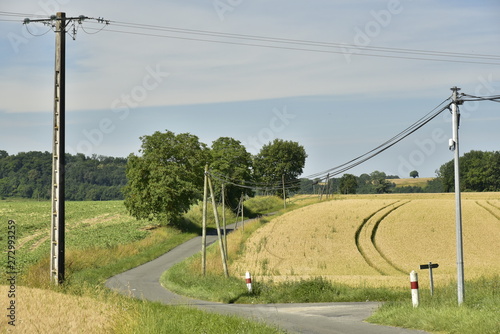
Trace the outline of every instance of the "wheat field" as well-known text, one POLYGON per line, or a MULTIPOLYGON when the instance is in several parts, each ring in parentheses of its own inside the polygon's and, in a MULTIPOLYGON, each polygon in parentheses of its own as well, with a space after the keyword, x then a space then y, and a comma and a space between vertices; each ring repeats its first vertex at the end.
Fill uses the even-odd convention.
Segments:
MULTIPOLYGON (((119 310, 111 304, 101 302, 89 297, 73 296, 52 291, 18 286, 15 300, 16 310, 16 314, 15 327, 6 323, 10 320, 4 316, 5 320, 0 321, 0 333, 49 333, 53 332, 68 333, 112 333, 115 323, 118 319, 119 310)), ((0 291, 2 306, 10 305, 10 301, 7 299, 8 291, 8 287, 4 286, 0 286, 0 291)), ((4 311, 5 315, 9 312, 4 311)))
MULTIPOLYGON (((289 212, 274 219, 265 226, 257 230, 246 242, 243 254, 233 261, 230 268, 233 273, 242 275, 249 270, 256 279, 278 281, 303 279, 318 276, 337 282, 345 283, 355 286, 408 286, 410 270, 418 271, 421 282, 428 283, 428 270, 419 270, 419 264, 439 263, 439 268, 433 270, 435 285, 447 284, 456 278, 456 260, 455 201, 454 194, 392 194, 388 195, 361 195, 343 196, 289 212)), ((497 258, 500 241, 500 193, 463 193, 462 198, 464 270, 466 279, 500 274, 500 262, 497 258)))

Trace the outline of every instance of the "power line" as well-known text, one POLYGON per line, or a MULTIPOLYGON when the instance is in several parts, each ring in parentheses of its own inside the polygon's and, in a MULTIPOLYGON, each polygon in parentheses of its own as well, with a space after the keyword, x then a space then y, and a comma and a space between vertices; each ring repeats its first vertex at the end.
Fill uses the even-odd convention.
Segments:
POLYGON ((468 94, 461 94, 460 102, 461 101, 466 101, 464 102, 471 101, 485 101, 500 102, 500 95, 488 96, 481 97, 468 94))
POLYGON ((141 29, 174 32, 188 34, 192 34, 239 39, 265 41, 284 43, 326 47, 345 48, 345 47, 354 48, 361 50, 368 50, 382 52, 407 53, 437 56, 445 56, 470 58, 489 59, 500 60, 500 56, 496 55, 480 54, 460 53, 413 49, 393 48, 389 47, 361 46, 352 44, 325 42, 307 40, 280 38, 266 36, 242 34, 228 33, 203 30, 188 29, 163 26, 139 24, 115 21, 110 21, 116 26, 128 27, 141 29))
MULTIPOLYGON (((239 188, 264 191, 283 190, 283 183, 281 180, 279 181, 268 183, 258 183, 246 182, 244 181, 240 183, 236 180, 231 180, 231 178, 213 171, 209 171, 208 174, 214 179, 222 183, 229 184, 235 186, 239 188)), ((288 190, 297 187, 300 183, 299 179, 296 181, 288 181, 284 183, 285 189, 288 190)))
POLYGON ((5 11, 0 11, 0 16, 8 16, 25 18, 26 17, 36 17, 43 18, 47 16, 45 15, 36 15, 29 13, 8 12, 5 11))
MULTIPOLYGON (((371 46, 361 46, 353 44, 273 37, 269 36, 229 33, 196 29, 192 29, 127 22, 106 20, 84 17, 88 20, 95 20, 99 23, 111 24, 122 29, 105 29, 109 32, 141 36, 187 40, 191 41, 255 47, 333 54, 344 54, 348 51, 350 55, 397 59, 429 61, 491 65, 500 65, 500 55, 478 54, 429 50, 371 46)), ((0 16, 17 17, 30 16, 25 13, 4 12, 0 11, 0 16)), ((85 27, 79 22, 83 30, 88 34, 97 33, 105 28, 85 27)))
POLYGON ((47 34, 48 32, 53 31, 53 27, 48 27, 48 28, 44 33, 36 34, 32 33, 29 28, 28 25, 25 25, 26 29, 30 35, 31 35, 35 37, 39 37, 47 34))
MULTIPOLYGON (((222 44, 265 48, 298 51, 333 54, 340 54, 345 55, 344 51, 314 49, 298 47, 289 47, 265 44, 247 43, 230 41, 206 39, 201 38, 185 37, 169 35, 163 35, 120 30, 106 29, 107 32, 121 33, 125 34, 143 36, 174 39, 222 44)), ((454 63, 478 64, 485 65, 500 65, 500 62, 481 61, 463 60, 419 57, 415 56, 402 56, 378 54, 363 53, 359 54, 355 56, 365 56, 381 58, 398 59, 410 60, 431 61, 454 63)))
MULTIPOLYGON (((428 113, 407 128, 383 143, 371 150, 347 162, 340 165, 318 173, 313 174, 303 177, 309 179, 319 179, 319 181, 323 181, 330 177, 336 176, 365 162, 375 157, 398 143, 424 126, 444 111, 448 109, 452 103, 449 97, 442 102, 428 113)), ((273 190, 279 190, 283 188, 283 183, 276 178, 276 182, 264 183, 251 182, 231 179, 230 177, 211 171, 210 174, 214 179, 242 188, 250 189, 273 190)), ((284 186, 288 189, 297 186, 299 181, 287 181, 284 186)))
MULTIPOLYGON (((360 51, 368 51, 372 53, 355 53, 354 55, 396 59, 417 60, 490 65, 500 65, 500 55, 459 53, 425 50, 367 46, 367 48, 352 44, 334 43, 270 37, 255 35, 236 34, 210 31, 141 24, 123 22, 110 20, 108 23, 114 26, 124 28, 123 30, 115 29, 106 29, 107 32, 119 33, 140 36, 186 40, 192 41, 224 44, 266 48, 325 53, 336 54, 346 54, 346 48, 354 49, 360 51), (193 35, 202 37, 186 37, 193 35), (201 38, 203 37, 209 37, 217 39, 201 38), (255 41, 268 44, 254 43, 255 41), (151 33, 147 31, 159 32, 157 33, 151 33), (251 42, 241 42, 244 41, 253 41, 251 42)), ((96 28, 86 27, 87 30, 96 28)))
POLYGON ((331 177, 342 173, 365 162, 393 146, 419 129, 436 117, 443 111, 449 108, 450 103, 440 108, 449 98, 445 100, 430 112, 424 116, 407 128, 375 148, 345 163, 327 170, 307 176, 305 177, 310 179, 319 178, 321 180, 325 179, 327 173, 331 177))

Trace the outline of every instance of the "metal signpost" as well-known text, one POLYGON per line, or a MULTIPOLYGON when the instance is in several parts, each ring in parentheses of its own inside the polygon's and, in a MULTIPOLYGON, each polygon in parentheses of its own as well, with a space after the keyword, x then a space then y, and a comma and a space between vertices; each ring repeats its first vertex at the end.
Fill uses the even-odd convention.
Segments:
POLYGON ((432 297, 434 289, 433 277, 433 273, 432 269, 434 268, 438 268, 439 266, 437 263, 433 264, 432 262, 428 262, 430 263, 424 265, 420 265, 420 269, 429 269, 430 288, 430 293, 432 297))

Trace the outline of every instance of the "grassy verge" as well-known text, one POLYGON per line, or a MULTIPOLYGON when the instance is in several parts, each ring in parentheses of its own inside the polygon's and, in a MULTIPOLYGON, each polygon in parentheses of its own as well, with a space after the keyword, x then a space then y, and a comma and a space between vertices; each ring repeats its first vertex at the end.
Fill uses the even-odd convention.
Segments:
MULTIPOLYGON (((84 285, 96 286, 104 283, 107 278, 132 268, 149 261, 167 252, 178 245, 197 235, 193 233, 183 233, 171 227, 160 227, 151 232, 147 237, 141 240, 126 244, 118 245, 109 248, 99 247, 93 247, 81 249, 69 249, 66 253, 66 279, 65 283, 61 288, 66 289, 70 292, 74 292, 84 285)), ((45 257, 28 269, 25 275, 21 276, 21 283, 30 287, 47 288, 50 286, 47 271, 49 267, 49 258, 45 257)))
POLYGON ((466 292, 464 305, 457 306, 456 284, 436 289, 431 297, 428 290, 421 290, 420 295, 420 304, 418 308, 413 308, 410 301, 386 303, 373 315, 367 320, 370 322, 387 325, 420 329, 432 332, 440 332, 462 334, 496 334, 500 333, 499 311, 500 307, 500 276, 488 278, 482 278, 478 280, 466 282, 466 292))
POLYGON ((234 316, 222 315, 204 312, 193 308, 178 306, 169 306, 158 303, 147 302, 135 300, 131 302, 135 315, 135 323, 126 323, 116 329, 118 333, 133 333, 150 334, 165 333, 188 334, 198 333, 229 334, 238 333, 267 334, 284 333, 275 328, 253 321, 234 316))

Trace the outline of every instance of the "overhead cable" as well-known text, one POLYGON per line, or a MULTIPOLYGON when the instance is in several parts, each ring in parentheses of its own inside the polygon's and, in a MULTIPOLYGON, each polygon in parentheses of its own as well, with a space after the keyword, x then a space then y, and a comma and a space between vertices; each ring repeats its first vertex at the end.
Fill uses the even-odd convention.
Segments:
MULTIPOLYGON (((217 32, 213 31, 178 28, 173 27, 131 23, 110 20, 108 24, 122 29, 109 28, 104 31, 132 35, 185 40, 233 45, 301 51, 337 54, 344 54, 348 53, 352 55, 413 60, 418 60, 461 63, 500 65, 500 55, 481 54, 459 53, 425 50, 382 47, 369 46, 365 47, 353 44, 314 41, 271 37, 263 36, 217 32)), ((86 27, 87 31, 96 28, 86 27)))

